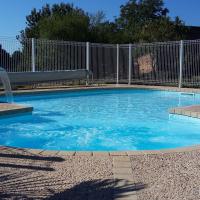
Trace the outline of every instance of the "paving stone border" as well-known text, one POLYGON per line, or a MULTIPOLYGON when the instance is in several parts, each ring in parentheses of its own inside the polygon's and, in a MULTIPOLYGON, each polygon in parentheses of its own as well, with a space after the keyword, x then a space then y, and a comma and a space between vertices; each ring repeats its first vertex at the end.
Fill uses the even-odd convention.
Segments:
MULTIPOLYGON (((120 157, 125 157, 141 155, 153 155, 173 153, 189 152, 193 151, 200 150, 200 145, 195 145, 193 146, 183 147, 171 149, 157 150, 139 150, 121 151, 67 151, 61 150, 63 151, 45 150, 38 149, 22 148, 23 149, 27 151, 27 152, 44 155, 54 155, 52 154, 59 156, 100 156, 105 157, 103 156, 120 157)), ((0 145, 1 148, 5 147, 0 145)), ((20 148, 15 148, 18 149, 22 149, 20 148)))
POLYGON ((15 114, 24 113, 31 112, 33 111, 33 107, 29 106, 20 105, 16 104, 4 103, 0 103, 0 116, 15 114))
POLYGON ((117 182, 117 186, 121 187, 125 187, 133 186, 132 191, 129 191, 125 192, 115 199, 120 200, 137 200, 137 193, 134 188, 135 184, 133 180, 133 173, 131 165, 130 157, 128 156, 113 156, 113 174, 114 178, 117 182))
POLYGON ((195 118, 199 118, 200 120, 200 105, 193 105, 191 106, 179 107, 171 108, 169 111, 170 114, 174 114, 186 116, 195 118))
MULTIPOLYGON (((146 89, 155 90, 174 91, 179 92, 196 93, 200 93, 200 89, 192 88, 183 88, 179 89, 178 87, 162 86, 158 86, 140 85, 136 85, 118 84, 119 85, 113 84, 104 84, 100 85, 82 86, 69 87, 53 88, 36 89, 32 89, 18 90, 12 92, 16 95, 32 94, 37 93, 47 93, 56 92, 75 91, 83 90, 102 89, 115 89, 113 88, 122 89, 146 89)), ((0 96, 5 94, 2 92, 0 92, 0 96)))

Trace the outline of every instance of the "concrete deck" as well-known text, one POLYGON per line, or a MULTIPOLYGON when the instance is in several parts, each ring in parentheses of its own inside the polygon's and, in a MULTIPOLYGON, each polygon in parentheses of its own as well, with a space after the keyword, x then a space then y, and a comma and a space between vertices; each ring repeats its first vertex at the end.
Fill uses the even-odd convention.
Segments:
POLYGON ((33 110, 33 107, 29 106, 20 105, 14 104, 4 103, 0 103, 0 116, 15 114, 30 112, 34 111, 33 110))
POLYGON ((191 106, 180 107, 172 108, 169 110, 170 115, 171 114, 175 114, 182 115, 195 118, 199 118, 200 120, 200 105, 193 105, 191 106))

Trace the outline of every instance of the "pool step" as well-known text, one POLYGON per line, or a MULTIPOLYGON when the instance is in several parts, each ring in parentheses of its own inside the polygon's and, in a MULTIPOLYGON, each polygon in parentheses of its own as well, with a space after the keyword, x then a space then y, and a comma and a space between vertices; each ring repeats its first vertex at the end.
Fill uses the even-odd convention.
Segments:
POLYGON ((16 104, 4 103, 0 103, 0 116, 9 115, 17 114, 22 113, 32 112, 33 111, 33 107, 29 106, 20 105, 16 104))
POLYGON ((169 109, 169 113, 172 114, 174 114, 186 116, 195 118, 199 118, 200 120, 200 105, 190 105, 192 106, 177 107, 169 109))

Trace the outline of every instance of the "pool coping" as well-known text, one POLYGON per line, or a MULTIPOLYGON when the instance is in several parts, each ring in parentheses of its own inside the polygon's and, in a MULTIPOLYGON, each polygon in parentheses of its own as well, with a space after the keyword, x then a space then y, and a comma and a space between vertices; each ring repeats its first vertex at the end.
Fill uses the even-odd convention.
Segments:
POLYGON ((18 114, 31 112, 33 111, 33 107, 29 106, 22 105, 16 104, 4 103, 0 103, 0 117, 7 116, 7 115, 11 115, 18 114))
MULTIPOLYGON (((165 91, 180 92, 195 93, 200 94, 200 89, 196 88, 182 88, 166 86, 159 86, 141 85, 136 85, 118 84, 107 84, 103 85, 97 85, 87 86, 83 85, 78 87, 69 87, 53 88, 35 89, 13 90, 13 94, 19 96, 17 95, 34 94, 39 94, 48 93, 59 92, 74 91, 87 90, 106 89, 141 89, 154 90, 165 91)), ((0 91, 0 96, 1 96, 5 93, 2 91, 0 91)))
POLYGON ((196 118, 200 119, 200 105, 193 105, 189 106, 177 107, 169 109, 169 113, 172 114, 181 115, 189 117, 196 118))
POLYGON ((108 156, 112 157, 119 156, 123 157, 126 156, 131 156, 150 155, 161 155, 173 153, 182 153, 195 151, 200 150, 200 144, 198 145, 183 147, 179 147, 170 149, 154 150, 133 150, 107 151, 82 151, 56 150, 50 150, 38 149, 26 148, 14 147, 10 146, 0 145, 0 148, 12 148, 20 150, 26 150, 31 153, 33 154, 37 154, 43 156, 98 156, 103 157, 108 156))
MULTIPOLYGON (((12 94, 17 95, 34 94, 58 92, 75 91, 86 90, 105 89, 141 89, 167 91, 181 92, 196 93, 200 93, 200 89, 192 88, 181 88, 165 86, 158 86, 140 85, 136 85, 118 84, 106 84, 104 85, 87 86, 71 87, 52 88, 36 89, 32 89, 18 90, 14 90, 12 94)), ((0 96, 3 95, 3 92, 0 92, 0 96)))
MULTIPOLYGON (((20 148, 16 147, 16 148, 21 149, 27 149, 32 153, 38 153, 42 155, 74 156, 107 156, 124 156, 141 155, 156 154, 177 153, 199 150, 200 150, 200 144, 198 145, 185 147, 168 149, 158 150, 143 150, 113 151, 71 151, 65 150, 67 151, 51 150, 36 149, 26 148, 20 148)), ((71 87, 63 88, 54 88, 42 89, 22 90, 14 91, 14 94, 17 95, 34 94, 58 92, 75 91, 85 90, 104 89, 144 89, 166 91, 179 92, 200 93, 200 89, 190 88, 182 88, 163 86, 157 86, 141 85, 137 85, 117 84, 119 85, 113 84, 108 84, 110 85, 90 86, 71 87)), ((3 95, 3 92, 0 92, 0 96, 3 95)))

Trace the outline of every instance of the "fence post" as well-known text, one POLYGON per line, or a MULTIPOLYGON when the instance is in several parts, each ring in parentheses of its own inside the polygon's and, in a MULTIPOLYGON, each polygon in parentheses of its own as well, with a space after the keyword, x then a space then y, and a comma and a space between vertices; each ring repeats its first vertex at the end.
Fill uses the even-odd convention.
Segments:
POLYGON ((131 81, 132 75, 131 77, 132 71, 132 44, 129 44, 129 62, 128 75, 128 84, 131 85, 131 81))
POLYGON ((117 66, 116 77, 117 75, 116 79, 116 83, 118 86, 119 82, 119 45, 118 43, 116 47, 117 49, 117 66))
POLYGON ((33 38, 31 39, 32 47, 32 58, 31 56, 32 60, 32 72, 35 72, 35 39, 33 38))
MULTIPOLYGON (((88 42, 86 42, 86 69, 89 73, 90 69, 90 43, 88 42)), ((88 82, 89 77, 87 77, 86 85, 90 84, 88 82)))
POLYGON ((86 44, 86 68, 89 72, 90 68, 90 52, 89 47, 90 49, 90 44, 88 41, 86 44))
POLYGON ((182 86, 182 76, 183 66, 184 52, 184 45, 183 47, 184 43, 182 39, 180 42, 179 60, 180 64, 179 69, 179 86, 178 86, 180 90, 182 86))

